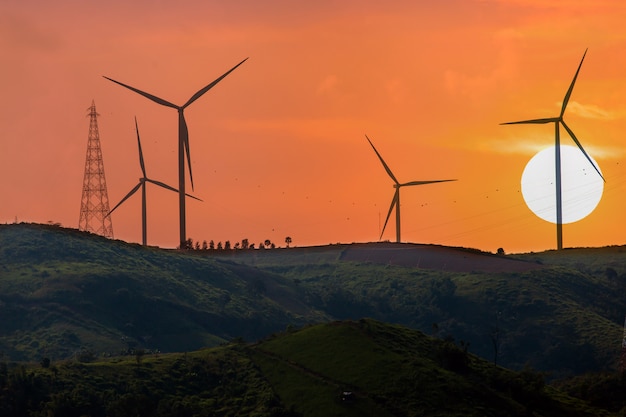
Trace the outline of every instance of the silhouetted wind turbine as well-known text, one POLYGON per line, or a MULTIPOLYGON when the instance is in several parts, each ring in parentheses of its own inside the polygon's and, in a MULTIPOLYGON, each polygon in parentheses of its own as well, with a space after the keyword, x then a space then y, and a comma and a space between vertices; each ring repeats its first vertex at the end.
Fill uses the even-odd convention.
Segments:
POLYGON ((555 157, 556 215, 557 237, 557 249, 563 249, 562 236, 562 206, 561 163, 560 140, 560 126, 561 124, 601 178, 605 181, 599 169, 595 166, 590 157, 584 149, 579 141, 573 132, 564 121, 563 117, 577 78, 587 52, 586 49, 577 70, 564 98, 559 116, 550 118, 535 119, 513 122, 501 123, 501 125, 518 124, 540 124, 555 123, 555 157))
MULTIPOLYGON (((140 164, 142 172, 142 176, 139 180, 139 183, 114 207, 110 211, 107 216, 111 214, 112 212, 141 188, 142 192, 142 242, 145 247, 147 244, 147 217, 146 194, 146 182, 149 182, 161 187, 172 191, 178 194, 179 190, 162 182, 151 179, 147 177, 140 139, 136 117, 135 120, 140 164)), ((188 194, 186 196, 202 201, 198 198, 188 194)))
POLYGON ((186 244, 186 221, 185 198, 185 153, 186 155, 192 189, 194 190, 189 147, 189 137, 188 130, 184 115, 184 110, 190 105, 213 87, 249 58, 246 58, 211 83, 199 90, 183 105, 179 106, 158 97, 117 81, 105 76, 104 78, 129 89, 159 104, 176 109, 178 112, 179 125, 178 146, 179 184, 179 190, 180 232, 180 249, 184 248, 186 244))
POLYGON ((399 244, 401 241, 400 212, 400 188, 406 186, 422 185, 434 183, 456 181, 455 179, 420 181, 413 181, 405 183, 400 183, 396 178, 388 166, 367 135, 364 135, 376 153, 387 173, 394 182, 394 188, 396 189, 379 239, 382 239, 384 232, 392 211, 395 206, 396 214, 396 240, 399 244))

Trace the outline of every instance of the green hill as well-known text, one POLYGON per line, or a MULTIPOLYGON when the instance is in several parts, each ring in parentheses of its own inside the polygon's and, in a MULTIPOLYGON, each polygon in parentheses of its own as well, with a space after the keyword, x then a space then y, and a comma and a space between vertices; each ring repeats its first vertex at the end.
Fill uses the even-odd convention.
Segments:
POLYGON ((253 340, 284 328, 289 324, 299 325, 312 320, 324 320, 328 317, 299 301, 293 282, 278 275, 234 263, 200 258, 181 253, 133 245, 67 229, 38 225, 21 224, 0 226, 0 317, 0 350, 13 360, 38 360, 43 356, 59 359, 86 352, 94 355, 115 354, 138 347, 167 351, 185 351, 218 344, 236 337, 253 340))
POLYGON ((236 343, 184 354, 140 355, 124 360, 119 358, 86 363, 72 361, 54 362, 48 367, 0 364, 0 415, 23 416, 241 416, 325 417, 330 416, 390 417, 417 416, 499 416, 598 417, 616 415, 567 396, 545 384, 541 374, 528 370, 517 372, 505 370, 477 357, 450 341, 432 338, 418 331, 367 319, 356 321, 332 322, 276 334, 256 344, 236 343))
POLYGON ((298 248, 184 252, 143 247, 55 226, 28 224, 0 225, 0 332, 0 351, 10 360, 39 361, 43 356, 56 360, 73 357, 102 357, 141 348, 152 351, 183 352, 216 345, 237 338, 253 341, 294 326, 367 317, 403 325, 443 339, 463 340, 470 352, 506 367, 519 370, 529 366, 557 378, 592 371, 615 370, 621 350, 623 318, 626 311, 626 251, 624 247, 581 249, 501 256, 469 249, 424 245, 377 243, 298 248))

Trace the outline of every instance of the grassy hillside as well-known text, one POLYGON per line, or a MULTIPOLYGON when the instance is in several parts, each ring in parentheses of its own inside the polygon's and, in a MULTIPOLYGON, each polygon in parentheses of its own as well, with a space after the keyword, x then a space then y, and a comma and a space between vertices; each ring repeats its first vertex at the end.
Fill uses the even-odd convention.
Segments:
POLYGON ((11 360, 57 359, 81 356, 94 357, 142 348, 164 352, 189 351, 241 337, 250 342, 292 326, 366 317, 407 326, 442 339, 451 338, 467 345, 470 352, 503 366, 519 370, 528 365, 558 378, 590 371, 615 370, 621 349, 623 317, 626 312, 626 252, 624 247, 568 250, 507 256, 498 256, 460 248, 421 248, 416 245, 381 244, 335 245, 324 247, 256 250, 176 252, 143 247, 53 226, 20 224, 0 226, 0 318, 0 344, 0 351, 11 360))
POLYGON ((333 322, 280 333, 256 344, 237 343, 183 354, 150 355, 85 363, 72 361, 54 362, 49 367, 0 364, 0 415, 35 416, 237 416, 315 417, 320 416, 398 417, 409 416, 499 416, 603 417, 613 415, 600 404, 594 408, 583 402, 567 396, 545 384, 541 374, 527 370, 514 372, 498 367, 473 355, 452 342, 433 338, 403 327, 364 319, 359 321, 333 322))
POLYGON ((37 360, 44 355, 57 359, 85 353, 94 355, 113 354, 139 347, 164 351, 186 351, 216 344, 237 337, 253 340, 293 324, 297 325, 313 320, 323 320, 328 318, 298 300, 296 285, 280 276, 237 264, 194 257, 175 252, 142 247, 61 228, 23 224, 0 226, 0 317, 0 350, 14 360, 37 360))
POLYGON ((388 265, 337 262, 308 265, 268 265, 263 269, 290 278, 305 290, 304 301, 338 319, 357 319, 361 317, 371 317, 384 321, 402 324, 441 337, 451 337, 471 343, 471 351, 511 368, 520 369, 527 365, 550 372, 555 377, 602 369, 616 369, 621 347, 623 316, 626 309, 625 275, 622 271, 615 280, 607 278, 604 271, 597 274, 560 266, 547 266, 539 270, 505 273, 445 272, 388 265))

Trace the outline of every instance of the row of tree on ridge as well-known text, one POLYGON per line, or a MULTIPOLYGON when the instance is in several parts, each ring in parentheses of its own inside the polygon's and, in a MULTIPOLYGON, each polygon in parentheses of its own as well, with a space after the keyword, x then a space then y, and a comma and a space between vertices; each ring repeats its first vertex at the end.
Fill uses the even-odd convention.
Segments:
MULTIPOLYGON (((250 243, 249 239, 242 239, 241 242, 237 242, 233 244, 228 240, 223 243, 220 241, 216 243, 212 239, 208 242, 205 240, 201 242, 197 241, 194 242, 192 238, 188 238, 183 249, 188 250, 198 250, 207 251, 216 250, 220 251, 235 250, 244 250, 265 249, 273 249, 277 248, 275 243, 268 239, 265 240, 259 243, 258 248, 254 243, 250 243)), ((292 241, 291 237, 287 236, 285 239, 286 247, 289 248, 292 241)))

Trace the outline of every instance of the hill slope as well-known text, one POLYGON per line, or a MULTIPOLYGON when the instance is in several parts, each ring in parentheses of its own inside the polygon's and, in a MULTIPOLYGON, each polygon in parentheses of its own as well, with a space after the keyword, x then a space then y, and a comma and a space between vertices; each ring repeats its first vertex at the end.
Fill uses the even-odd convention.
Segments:
POLYGON ((0 316, 7 319, 0 320, 0 349, 15 360, 37 359, 45 355, 55 359, 70 356, 85 350, 97 355, 104 353, 116 354, 139 346, 164 351, 185 351, 213 345, 237 337, 255 339, 290 325, 307 322, 302 318, 322 320, 327 317, 300 302, 293 283, 277 275, 233 263, 189 256, 184 254, 132 245, 66 229, 36 225, 10 225, 0 227, 0 316))
POLYGON ((615 369, 621 348, 623 315, 626 310, 626 251, 622 248, 581 249, 510 256, 497 256, 472 250, 425 245, 371 244, 335 245, 324 247, 257 250, 179 252, 147 248, 50 225, 0 225, 0 318, 0 345, 0 350, 11 360, 40 360, 44 355, 54 360, 75 356, 98 356, 141 348, 164 351, 187 351, 218 344, 237 337, 252 341, 288 327, 339 319, 358 319, 365 317, 404 325, 443 338, 462 339, 473 353, 514 369, 533 368, 550 372, 552 378, 604 369, 615 369), (435 267, 442 260, 456 269, 435 267))
POLYGON ((544 384, 542 375, 529 371, 513 372, 497 367, 468 353, 451 342, 435 339, 416 331, 371 320, 359 320, 318 325, 280 334, 253 345, 236 344, 190 353, 140 357, 127 361, 111 360, 84 364, 73 362, 54 363, 48 368, 0 367, 0 415, 45 415, 170 416, 174 415, 229 416, 243 415, 296 417, 357 416, 362 417, 447 416, 494 416, 609 417, 611 413, 566 396, 544 384))

